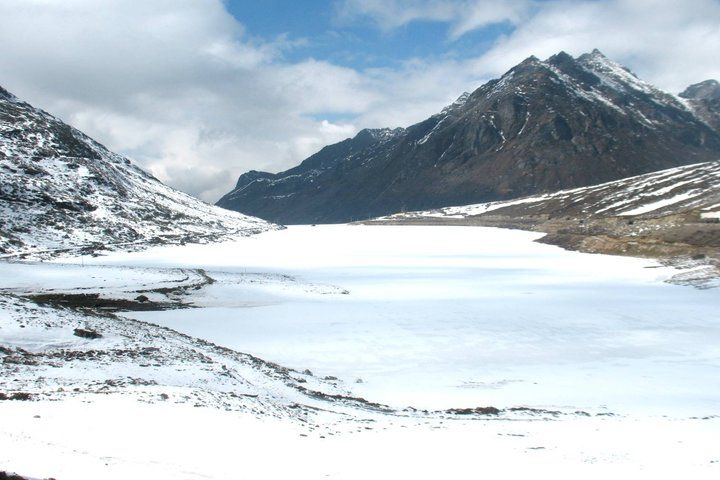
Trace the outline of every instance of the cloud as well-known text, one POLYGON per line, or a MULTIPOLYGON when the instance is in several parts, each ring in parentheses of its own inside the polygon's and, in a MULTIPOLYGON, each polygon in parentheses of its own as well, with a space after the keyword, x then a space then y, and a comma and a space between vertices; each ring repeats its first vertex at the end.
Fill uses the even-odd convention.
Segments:
POLYGON ((230 189, 240 173, 250 169, 277 171, 291 167, 326 144, 351 136, 362 127, 406 126, 433 114, 466 90, 472 90, 532 54, 545 57, 564 49, 576 55, 596 47, 661 87, 677 92, 693 82, 720 76, 717 52, 720 45, 720 3, 716 0, 661 1, 657 0, 511 1, 429 0, 346 0, 336 5, 344 22, 372 21, 388 33, 411 22, 432 21, 447 23, 447 55, 404 59, 392 67, 356 69, 318 59, 286 60, 303 40, 287 37, 257 38, 227 12, 223 0, 3 0, 0 4, 0 84, 17 95, 57 115, 113 149, 130 156, 165 182, 211 202, 230 189), (453 53, 455 41, 469 32, 500 21, 514 25, 511 33, 495 38, 486 49, 473 55, 453 53))
POLYGON ((354 126, 332 124, 311 118, 314 112, 363 112, 369 102, 379 100, 361 84, 365 81, 356 71, 313 59, 292 64, 282 61, 282 51, 295 46, 284 37, 267 41, 250 38, 219 0, 156 0, 141 2, 126 0, 64 0, 4 0, 0 5, 0 82, 11 92, 57 115, 114 149, 129 155, 166 182, 212 202, 231 187, 241 171, 252 168, 276 170, 287 167, 327 143, 337 142, 357 130, 354 126))
POLYGON ((661 0, 620 0, 579 2, 567 0, 546 2, 534 15, 518 26, 511 35, 498 41, 492 49, 477 60, 477 69, 497 72, 532 54, 545 57, 563 50, 576 55, 598 48, 611 58, 629 67, 642 78, 672 92, 680 91, 690 84, 709 78, 720 78, 720 64, 717 60, 720 49, 720 3, 716 0, 688 0, 681 2, 661 0))
POLYGON ((495 23, 506 22, 512 24, 514 30, 508 35, 499 37, 487 52, 465 61, 461 69, 475 73, 475 78, 499 75, 526 57, 533 55, 543 58, 563 50, 576 55, 598 48, 617 61, 631 67, 642 77, 670 91, 680 91, 691 83, 720 76, 720 65, 717 61, 717 53, 720 49, 720 2, 716 0, 688 0, 681 2, 662 0, 514 0, 507 1, 476 0, 341 0, 337 5, 338 16, 345 20, 368 18, 382 29, 392 30, 417 21, 435 21, 449 24, 448 40, 453 41, 472 31, 495 23))
POLYGON ((494 24, 507 22, 515 24, 528 14, 533 4, 530 0, 345 0, 337 4, 336 10, 340 19, 345 21, 361 18, 369 19, 383 29, 394 29, 413 22, 424 21, 443 22, 451 25, 449 32, 451 38, 455 39, 475 29, 494 24))

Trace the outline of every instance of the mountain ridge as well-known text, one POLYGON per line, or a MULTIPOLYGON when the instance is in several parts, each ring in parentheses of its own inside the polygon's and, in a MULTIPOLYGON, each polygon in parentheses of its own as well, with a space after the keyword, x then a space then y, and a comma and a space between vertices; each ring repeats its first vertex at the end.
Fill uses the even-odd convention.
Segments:
POLYGON ((378 141, 362 135, 328 146, 290 170, 274 174, 258 172, 241 176, 243 183, 218 201, 218 205, 282 223, 336 223, 378 216, 405 210, 416 210, 505 199, 600 183, 663 169, 720 158, 720 132, 698 114, 692 101, 661 91, 603 55, 598 49, 575 58, 563 51, 543 61, 532 56, 432 116, 378 141))

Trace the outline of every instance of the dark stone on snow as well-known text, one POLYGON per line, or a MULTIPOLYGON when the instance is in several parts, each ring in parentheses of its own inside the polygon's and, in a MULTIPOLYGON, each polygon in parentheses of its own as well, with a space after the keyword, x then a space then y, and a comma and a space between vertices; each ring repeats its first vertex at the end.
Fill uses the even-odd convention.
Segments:
POLYGON ((96 331, 91 329, 77 328, 74 331, 74 335, 82 338, 93 339, 97 339, 102 337, 102 335, 96 331))

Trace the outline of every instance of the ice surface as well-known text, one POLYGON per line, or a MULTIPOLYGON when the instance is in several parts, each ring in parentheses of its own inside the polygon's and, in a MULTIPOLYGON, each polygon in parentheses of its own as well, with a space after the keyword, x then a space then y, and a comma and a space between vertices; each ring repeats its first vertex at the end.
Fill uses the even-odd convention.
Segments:
POLYGON ((250 273, 290 274, 302 282, 348 290, 348 295, 325 295, 322 290, 290 289, 276 285, 222 282, 209 286, 197 299, 206 309, 133 313, 132 317, 159 324, 298 369, 342 378, 356 395, 397 407, 442 408, 487 405, 507 406, 522 405, 610 410, 616 413, 711 414, 720 402, 718 343, 720 336, 717 293, 669 285, 662 282, 674 272, 648 260, 584 254, 532 242, 541 234, 478 227, 322 226, 296 227, 216 245, 157 248, 132 254, 115 253, 89 262, 150 268, 177 266, 205 268, 210 276, 250 273))

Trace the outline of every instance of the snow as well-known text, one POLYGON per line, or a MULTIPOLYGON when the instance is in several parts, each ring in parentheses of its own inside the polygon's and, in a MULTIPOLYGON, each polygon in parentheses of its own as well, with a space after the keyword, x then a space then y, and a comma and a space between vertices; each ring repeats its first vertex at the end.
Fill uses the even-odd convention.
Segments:
POLYGON ((659 479, 664 478, 715 479, 719 473, 717 447, 718 418, 703 421, 657 419, 631 421, 613 418, 579 418, 561 421, 449 421, 431 426, 413 419, 334 426, 329 432, 309 433, 304 428, 271 418, 259 419, 212 409, 170 404, 146 404, 106 396, 95 399, 80 399, 63 402, 7 403, 0 410, 0 446, 4 464, 28 475, 83 480, 141 478, 164 479, 274 479, 278 478, 366 480, 370 478, 474 478, 478 476, 498 476, 502 478, 606 479, 613 478, 659 479))
POLYGON ((533 242, 540 234, 491 228, 333 225, 292 227, 210 245, 160 246, 137 252, 36 263, 0 263, 1 299, 36 292, 96 292, 108 298, 128 298, 139 289, 196 284, 200 269, 216 282, 180 295, 198 308, 133 313, 88 319, 105 337, 91 341, 72 336, 70 327, 82 321, 80 314, 37 307, 12 310, 13 302, 0 304, 0 344, 40 352, 157 347, 161 350, 142 367, 129 358, 40 366, 0 379, 0 390, 45 391, 33 402, 0 402, 0 448, 3 468, 38 478, 325 478, 463 478, 477 474, 515 478, 550 475, 554 478, 660 478, 672 474, 701 479, 718 477, 720 461, 714 441, 719 428, 720 325, 716 292, 662 283, 673 271, 648 260, 576 253, 533 242), (349 394, 397 407, 396 412, 384 413, 305 396, 297 385, 335 394, 349 394), (490 418, 443 413, 444 409, 477 406, 522 407, 551 410, 558 413, 507 413, 490 418), (208 345, 194 336, 295 369, 287 375, 208 345), (104 379, 142 378, 152 383, 107 390, 104 379), (53 393, 61 386, 82 388, 79 393, 53 393), (408 406, 431 412, 401 410, 408 406), (315 376, 298 373, 309 368, 315 376))
POLYGON ((669 198, 663 199, 650 203, 642 205, 636 208, 618 213, 618 215, 625 216, 631 216, 644 214, 650 212, 696 197, 702 194, 702 192, 694 191, 689 192, 684 192, 669 198))
POLYGON ((177 266, 205 269, 210 276, 224 275, 195 299, 206 309, 131 313, 131 317, 162 325, 288 366, 342 379, 356 395, 393 406, 437 409, 485 404, 508 406, 518 404, 608 410, 615 412, 711 412, 720 394, 692 398, 685 395, 710 383, 720 364, 713 360, 703 369, 695 363, 712 357, 720 325, 706 321, 714 316, 715 294, 662 284, 675 272, 646 260, 579 254, 532 242, 541 234, 471 227, 405 227, 322 226, 289 228, 219 245, 164 248, 87 260, 92 263, 150 268, 177 266), (233 274, 287 274, 312 287, 283 291, 275 285, 252 285, 231 280, 233 274), (350 292, 346 295, 325 295, 320 291, 331 286, 350 292))

